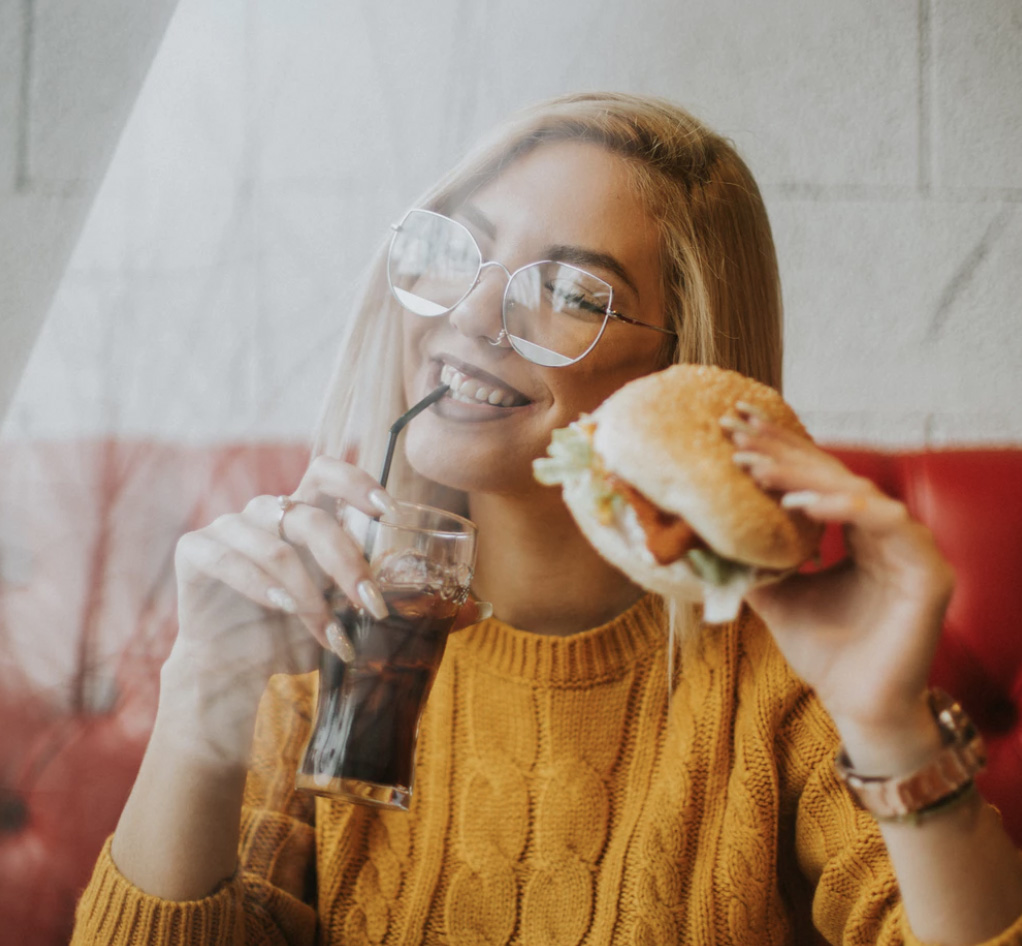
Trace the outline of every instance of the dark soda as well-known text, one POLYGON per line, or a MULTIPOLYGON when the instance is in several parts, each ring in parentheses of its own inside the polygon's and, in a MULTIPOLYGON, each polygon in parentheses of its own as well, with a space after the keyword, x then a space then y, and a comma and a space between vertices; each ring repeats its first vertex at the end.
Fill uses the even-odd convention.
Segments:
POLYGON ((415 739, 419 718, 442 655, 459 604, 435 594, 416 591, 384 590, 390 615, 379 621, 364 612, 347 607, 334 613, 351 640, 357 657, 348 665, 326 650, 321 661, 317 728, 311 735, 299 770, 298 785, 315 791, 318 787, 332 794, 352 791, 349 781, 396 788, 409 793, 413 776, 415 739))

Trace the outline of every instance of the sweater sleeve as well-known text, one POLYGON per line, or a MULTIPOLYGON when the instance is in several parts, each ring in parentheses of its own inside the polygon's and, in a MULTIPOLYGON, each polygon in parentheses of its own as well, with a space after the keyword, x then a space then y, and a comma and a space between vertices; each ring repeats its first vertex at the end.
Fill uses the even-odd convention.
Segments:
MULTIPOLYGON (((832 724, 817 701, 809 697, 801 701, 790 717, 779 742, 783 761, 794 783, 802 785, 795 804, 795 844, 800 869, 815 889, 812 902, 813 923, 828 942, 838 946, 873 944, 880 946, 924 946, 912 933, 905 916, 895 875, 877 824, 869 814, 857 807, 834 771, 833 758, 838 739, 832 724)), ((1007 931, 979 946, 1022 946, 1022 916, 1007 931)))
POLYGON ((310 797, 295 792, 292 781, 309 726, 313 676, 273 678, 261 703, 242 812, 238 871, 204 899, 184 902, 167 901, 144 893, 121 875, 110 855, 110 839, 104 846, 91 879, 78 904, 72 946, 143 946, 313 946, 316 931, 314 803, 310 797))

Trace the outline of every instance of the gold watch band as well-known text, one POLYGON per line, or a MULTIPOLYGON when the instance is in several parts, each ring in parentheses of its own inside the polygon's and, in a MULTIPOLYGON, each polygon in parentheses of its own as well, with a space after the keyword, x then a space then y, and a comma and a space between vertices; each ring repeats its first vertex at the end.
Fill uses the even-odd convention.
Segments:
POLYGON ((839 748, 835 761, 838 776, 847 786, 860 805, 879 820, 898 821, 915 821, 948 808, 956 802, 970 795, 975 775, 984 767, 986 759, 985 747, 979 732, 958 703, 941 690, 933 689, 929 692, 929 701, 943 739, 943 747, 931 761, 908 775, 891 777, 863 775, 854 771, 843 747, 839 748))

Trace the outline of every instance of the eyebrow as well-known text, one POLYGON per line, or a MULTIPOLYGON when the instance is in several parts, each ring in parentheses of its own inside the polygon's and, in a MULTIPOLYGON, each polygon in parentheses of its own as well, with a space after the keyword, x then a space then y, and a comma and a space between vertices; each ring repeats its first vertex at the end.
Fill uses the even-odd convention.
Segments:
MULTIPOLYGON (((543 251, 543 258, 584 267, 597 267, 615 275, 639 298, 639 291, 622 263, 613 255, 574 245, 550 245, 543 251)), ((465 201, 453 212, 462 216, 477 228, 491 240, 495 240, 497 233, 496 225, 480 208, 469 201, 465 201)))
POLYGON ((596 251, 573 245, 555 245, 549 247, 544 251, 547 258, 557 262, 563 262, 584 267, 594 266, 614 274, 631 289, 634 294, 638 297, 640 293, 621 262, 611 254, 596 251))

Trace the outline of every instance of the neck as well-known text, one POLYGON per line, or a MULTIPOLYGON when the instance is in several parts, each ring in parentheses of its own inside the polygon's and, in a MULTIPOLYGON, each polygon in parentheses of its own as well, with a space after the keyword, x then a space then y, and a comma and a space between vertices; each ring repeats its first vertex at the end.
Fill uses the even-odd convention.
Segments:
POLYGON ((480 528, 474 589, 478 598, 492 602, 496 617, 516 627, 538 633, 564 636, 603 624, 622 613, 642 595, 642 590, 601 558, 582 535, 557 493, 549 490, 540 498, 477 493, 469 498, 470 516, 480 528))

